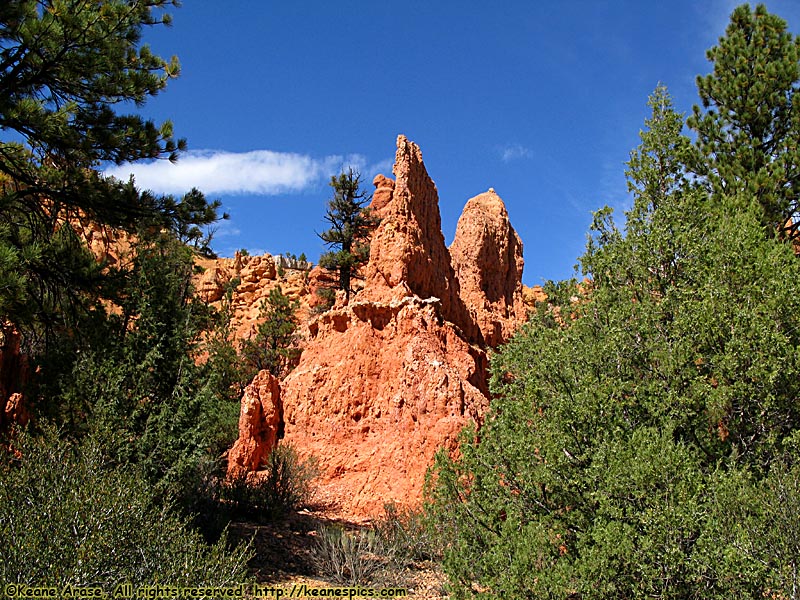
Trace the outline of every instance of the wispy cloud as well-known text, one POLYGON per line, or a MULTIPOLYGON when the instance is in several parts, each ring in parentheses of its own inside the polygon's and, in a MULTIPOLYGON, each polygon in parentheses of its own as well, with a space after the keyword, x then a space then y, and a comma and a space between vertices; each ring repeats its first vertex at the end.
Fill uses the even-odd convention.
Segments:
POLYGON ((238 153, 222 151, 201 150, 185 153, 176 164, 165 161, 125 164, 108 169, 105 174, 126 180, 133 174, 137 187, 158 193, 169 194, 183 194, 194 186, 207 194, 242 194, 271 195, 303 191, 324 181, 329 177, 351 166, 355 169, 365 172, 366 158, 360 155, 314 157, 305 154, 258 150, 238 153))
POLYGON ((221 220, 212 226, 214 239, 229 238, 235 238, 239 237, 241 233, 241 229, 234 224, 231 220, 221 220))
POLYGON ((532 158, 533 154, 532 150, 519 144, 510 144, 499 148, 498 149, 502 162, 509 162, 515 160, 532 158))
MULTIPOLYGON (((373 178, 378 174, 383 174, 391 177, 394 163, 394 159, 385 159, 369 166, 362 170, 362 175, 367 175, 373 178)), ((366 183, 371 183, 371 179, 370 181, 366 183)))

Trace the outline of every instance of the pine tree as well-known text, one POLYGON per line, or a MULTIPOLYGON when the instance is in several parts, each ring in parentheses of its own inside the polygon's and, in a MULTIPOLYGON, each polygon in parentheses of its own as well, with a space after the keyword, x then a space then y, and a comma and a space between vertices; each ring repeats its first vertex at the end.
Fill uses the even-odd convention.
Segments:
POLYGON ((6 0, 0 7, 0 162, 0 293, 1 327, 14 326, 27 332, 28 344, 34 331, 50 333, 72 321, 75 312, 84 309, 100 292, 104 273, 80 242, 75 226, 78 221, 134 230, 138 227, 170 228, 203 245, 193 224, 206 225, 216 220, 217 203, 208 204, 199 192, 178 201, 138 191, 132 181, 122 182, 104 177, 96 170, 101 164, 159 158, 173 160, 186 143, 173 137, 171 122, 158 125, 135 114, 122 114, 115 108, 131 102, 139 105, 164 89, 169 79, 179 74, 177 59, 167 61, 153 54, 141 41, 143 28, 171 22, 164 9, 178 3, 173 0, 102 0, 94 3, 81 0, 6 0))
POLYGON ((260 323, 253 337, 249 338, 242 343, 241 353, 245 361, 250 366, 249 381, 258 371, 266 370, 276 377, 282 378, 292 369, 300 353, 296 345, 298 324, 296 314, 299 304, 298 300, 292 300, 282 292, 281 288, 278 286, 270 290, 268 297, 262 302, 259 312, 260 323))
POLYGON ((353 290, 352 286, 353 280, 357 278, 359 268, 369 260, 369 237, 371 232, 377 225, 377 221, 366 207, 370 199, 364 191, 360 189, 361 179, 360 174, 350 168, 347 173, 342 173, 337 177, 332 177, 330 184, 334 191, 333 198, 329 201, 325 219, 332 227, 319 235, 329 248, 334 248, 320 257, 320 267, 337 273, 339 289, 344 290, 347 303, 353 290))
MULTIPOLYGON (((693 167, 706 180, 710 191, 731 197, 740 192, 756 197, 762 208, 764 225, 773 232, 783 227, 800 208, 800 102, 794 97, 800 88, 800 39, 787 32, 785 20, 770 14, 762 3, 754 11, 746 4, 735 9, 725 35, 707 54, 714 67, 711 74, 698 77, 697 83, 703 110, 696 105, 687 124, 697 132, 697 152, 693 167)), ((789 233, 795 236, 798 227, 789 225, 789 233)))
POLYGON ((635 201, 622 230, 615 225, 609 208, 596 212, 592 235, 581 264, 591 283, 561 282, 547 285, 548 298, 526 326, 492 358, 492 410, 479 430, 466 430, 456 457, 440 453, 430 487, 432 513, 443 532, 449 530, 444 563, 456 597, 573 598, 717 598, 796 597, 800 580, 797 555, 800 512, 795 497, 800 486, 800 298, 800 266, 791 248, 773 235, 797 210, 798 190, 798 41, 785 31, 785 23, 759 6, 754 12, 747 5, 735 9, 725 37, 709 53, 715 72, 697 81, 706 114, 696 107, 689 123, 698 135, 694 146, 682 134, 682 117, 674 111, 666 91, 659 87, 649 101, 653 111, 626 171, 635 201))
POLYGON ((164 10, 179 3, 173 0, 11 0, 0 3, 0 335, 10 328, 22 332, 23 350, 37 367, 26 397, 40 415, 53 417, 70 437, 96 431, 112 459, 139 466, 147 479, 163 492, 186 489, 199 464, 235 435, 236 412, 223 405, 195 362, 198 341, 208 325, 207 307, 196 299, 191 285, 193 250, 207 251, 207 239, 199 229, 216 221, 219 202, 210 202, 196 189, 178 198, 139 191, 134 184, 104 177, 98 170, 103 164, 150 159, 175 160, 186 143, 175 138, 169 121, 160 125, 124 110, 161 92, 179 70, 177 59, 163 60, 142 43, 143 29, 171 22, 164 10), (133 234, 131 254, 114 266, 99 263, 86 247, 81 228, 87 223, 104 228, 122 228, 133 234))
MULTIPOLYGON (((549 299, 519 334, 492 358, 493 409, 478 432, 467 430, 455 458, 440 453, 432 487, 433 511, 443 531, 454 532, 446 545, 444 564, 458 597, 730 598, 763 596, 778 589, 789 598, 792 578, 786 576, 794 545, 786 535, 775 548, 731 523, 729 515, 746 512, 752 532, 759 532, 791 510, 779 511, 773 495, 759 494, 768 473, 778 476, 785 456, 796 465, 800 386, 800 265, 789 247, 764 236, 760 204, 739 193, 710 200, 705 190, 689 184, 681 159, 690 142, 681 135, 682 122, 662 87, 651 97, 652 114, 639 147, 632 153, 627 172, 635 200, 623 230, 616 228, 608 210, 598 211, 593 238, 581 262, 592 284, 579 287, 574 281, 548 285, 549 299)), ((786 487, 797 486, 797 468, 786 487)), ((794 522, 783 525, 790 533, 800 526, 794 522)))

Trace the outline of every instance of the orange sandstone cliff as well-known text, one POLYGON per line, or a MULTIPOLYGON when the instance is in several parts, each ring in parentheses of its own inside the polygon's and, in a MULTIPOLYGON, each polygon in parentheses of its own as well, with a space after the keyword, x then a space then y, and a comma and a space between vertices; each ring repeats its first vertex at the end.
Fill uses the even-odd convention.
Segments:
POLYGON ((259 321, 260 306, 268 297, 271 290, 279 286, 284 294, 300 302, 300 321, 308 320, 309 304, 314 298, 309 272, 311 268, 310 263, 267 254, 259 256, 242 255, 238 251, 234 258, 196 259, 196 263, 203 271, 196 279, 195 285, 200 298, 217 308, 221 308, 223 299, 228 291, 232 335, 235 341, 245 339, 254 334, 259 321))
MULTIPOLYGON (((511 226, 504 205, 493 189, 468 201, 453 243, 448 250, 442 234, 437 189, 425 169, 419 147, 402 136, 398 137, 393 181, 383 176, 376 177, 372 208, 382 220, 371 238, 370 260, 365 270, 365 287, 345 306, 339 306, 311 320, 298 366, 280 383, 278 396, 284 419, 285 439, 303 455, 317 457, 321 471, 320 500, 331 502, 347 515, 366 516, 379 512, 387 501, 410 505, 419 503, 426 471, 439 447, 454 449, 459 432, 468 423, 481 420, 488 407, 487 349, 507 340, 526 315, 521 282, 523 263, 521 242, 511 226)), ((254 408, 251 393, 242 404, 243 423, 237 447, 263 452, 249 440, 254 408)), ((231 469, 254 463, 248 457, 234 453, 231 469)))

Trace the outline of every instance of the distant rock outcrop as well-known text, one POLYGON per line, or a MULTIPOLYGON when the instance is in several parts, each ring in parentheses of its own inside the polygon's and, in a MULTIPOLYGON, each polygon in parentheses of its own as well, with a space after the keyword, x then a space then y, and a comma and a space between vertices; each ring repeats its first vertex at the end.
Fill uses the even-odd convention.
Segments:
POLYGON ((378 512, 387 501, 416 505, 420 500, 424 475, 439 447, 455 449, 458 434, 469 422, 480 421, 488 408, 487 343, 495 344, 507 338, 526 313, 521 289, 522 247, 499 197, 489 192, 469 202, 450 253, 445 245, 438 206, 438 193, 423 164, 421 152, 415 144, 399 136, 394 171, 396 181, 378 175, 372 208, 382 221, 371 239, 370 261, 365 269, 365 287, 346 305, 341 305, 309 321, 307 338, 298 366, 281 383, 286 439, 303 455, 316 457, 321 468, 321 498, 336 503, 344 514, 366 516, 378 512))
POLYGON ((252 256, 236 252, 235 257, 213 259, 197 258, 195 262, 201 271, 194 281, 199 297, 216 308, 222 308, 223 299, 228 302, 231 320, 231 329, 234 340, 241 340, 253 335, 258 324, 261 304, 275 287, 280 286, 283 293, 292 299, 300 301, 299 317, 304 321, 308 319, 310 303, 314 298, 309 285, 309 263, 268 254, 252 256))

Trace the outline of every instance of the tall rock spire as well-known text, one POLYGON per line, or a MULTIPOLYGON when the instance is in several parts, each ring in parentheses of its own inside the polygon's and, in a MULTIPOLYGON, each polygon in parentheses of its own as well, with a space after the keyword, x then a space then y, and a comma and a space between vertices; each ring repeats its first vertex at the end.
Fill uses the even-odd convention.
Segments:
POLYGON ((365 287, 359 298, 374 301, 388 301, 415 295, 422 299, 437 298, 440 303, 442 317, 459 327, 470 342, 482 342, 480 330, 461 299, 458 283, 443 236, 438 201, 438 192, 424 165, 420 148, 401 134, 397 139, 397 150, 393 171, 396 177, 391 201, 380 210, 381 223, 371 239, 370 257, 365 276, 365 287))
POLYGON ((487 345, 494 347, 508 340, 517 328, 526 318, 526 309, 523 301, 521 280, 524 263, 521 242, 509 219, 504 203, 494 190, 490 190, 470 199, 465 206, 458 223, 455 236, 450 248, 451 261, 459 284, 460 296, 475 318, 487 345))

